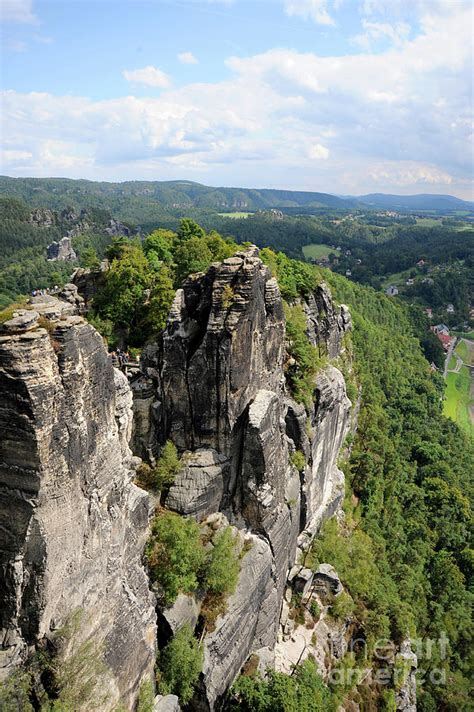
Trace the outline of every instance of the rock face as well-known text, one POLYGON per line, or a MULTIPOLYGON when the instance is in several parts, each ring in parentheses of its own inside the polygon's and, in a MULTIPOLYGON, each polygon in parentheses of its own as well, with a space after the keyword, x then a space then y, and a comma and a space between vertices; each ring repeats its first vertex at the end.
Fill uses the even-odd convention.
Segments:
POLYGON ((401 643, 399 652, 396 656, 396 661, 402 670, 403 679, 399 681, 400 685, 396 697, 396 706, 397 712, 416 712, 417 707, 416 700, 417 682, 416 684, 417 656, 412 650, 410 640, 406 640, 401 643))
MULTIPOLYGON (((217 511, 224 512, 230 523, 248 532, 255 544, 243 558, 237 590, 229 600, 227 612, 218 618, 216 629, 204 637, 204 661, 199 700, 195 701, 196 709, 213 710, 251 652, 274 648, 287 575, 297 556, 297 545, 306 546, 323 520, 335 512, 343 495, 343 476, 336 463, 348 426, 350 403, 346 395, 343 375, 331 365, 315 379, 315 407, 308 412, 288 396, 285 380, 285 323, 283 305, 277 283, 259 257, 257 248, 253 247, 213 266, 204 274, 192 275, 177 292, 161 342, 145 348, 141 365, 148 380, 137 388, 139 421, 134 442, 140 451, 158 455, 161 445, 170 438, 183 455, 183 466, 168 494, 166 505, 184 515, 202 519, 217 511), (297 449, 304 455, 305 464, 300 473, 292 463, 292 455, 297 449), (147 395, 148 415, 145 411, 144 391, 147 395), (155 394, 150 400, 149 387, 155 394)), ((336 309, 324 284, 303 305, 308 318, 308 335, 323 353, 334 359, 343 347, 343 337, 351 322, 347 308, 336 309)))
POLYGON ((59 242, 54 242, 47 246, 47 259, 50 261, 72 261, 77 259, 77 255, 72 246, 71 238, 67 236, 62 238, 59 242))
POLYGON ((150 512, 148 495, 132 483, 134 461, 128 445, 131 433, 132 397, 126 378, 113 368, 99 334, 79 316, 69 314, 73 304, 52 298, 34 307, 53 316, 49 328, 21 329, 0 334, 0 669, 2 676, 27 655, 28 649, 69 621, 77 611, 82 611, 78 642, 91 639, 102 649, 107 670, 100 682, 107 699, 101 709, 113 709, 119 701, 131 710, 137 696, 141 678, 152 673, 155 655, 155 623, 154 604, 141 559, 147 533, 150 512))

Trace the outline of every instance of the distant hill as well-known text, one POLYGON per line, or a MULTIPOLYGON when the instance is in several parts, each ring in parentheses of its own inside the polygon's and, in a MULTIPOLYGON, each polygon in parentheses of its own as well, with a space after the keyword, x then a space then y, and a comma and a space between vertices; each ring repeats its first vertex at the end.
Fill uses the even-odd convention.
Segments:
POLYGON ((212 187, 190 181, 129 181, 118 183, 58 178, 15 178, 0 176, 0 193, 25 200, 30 205, 55 209, 62 209, 70 205, 80 208, 94 206, 107 207, 116 212, 126 205, 129 212, 131 207, 138 213, 151 205, 168 210, 185 210, 190 208, 220 212, 268 210, 272 208, 286 210, 293 213, 299 209, 306 213, 320 209, 338 210, 375 209, 402 211, 426 211, 449 212, 457 210, 474 210, 474 204, 452 196, 442 195, 425 195, 403 196, 379 194, 340 197, 327 193, 284 190, 212 187))
POLYGON ((379 193, 365 195, 359 196, 355 199, 373 208, 379 209, 399 211, 439 211, 466 210, 470 211, 474 210, 474 203, 460 199, 456 197, 448 195, 440 195, 424 194, 404 196, 379 193))
POLYGON ((98 182, 57 178, 13 178, 2 176, 0 180, 0 193, 23 199, 31 204, 53 208, 63 208, 68 201, 82 207, 85 202, 103 197, 127 199, 134 198, 151 200, 169 208, 184 208, 189 207, 202 208, 220 211, 245 210, 252 211, 276 208, 315 208, 352 209, 358 206, 358 201, 352 198, 346 199, 324 193, 282 190, 211 187, 189 181, 129 181, 121 183, 98 182))

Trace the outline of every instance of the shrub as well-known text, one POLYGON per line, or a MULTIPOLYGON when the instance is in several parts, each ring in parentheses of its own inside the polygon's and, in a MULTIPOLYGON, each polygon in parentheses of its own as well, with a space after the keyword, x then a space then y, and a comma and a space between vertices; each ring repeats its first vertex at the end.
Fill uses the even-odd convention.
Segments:
POLYGON ((324 684, 313 659, 309 657, 302 665, 298 666, 292 676, 270 670, 264 680, 259 675, 247 676, 240 676, 232 688, 230 694, 231 698, 229 708, 231 712, 283 712, 330 712, 336 708, 330 692, 324 684))
POLYGON ((147 548, 147 559, 152 579, 162 587, 162 597, 165 605, 172 605, 180 592, 191 593, 195 591, 198 585, 198 576, 204 562, 204 551, 200 537, 199 527, 193 519, 185 519, 177 514, 170 512, 164 512, 157 516, 152 525, 152 536, 147 548))
POLYGON ((353 613, 355 609, 355 604, 353 600, 350 595, 346 591, 342 591, 339 595, 335 597, 331 607, 330 611, 333 617, 339 620, 344 620, 350 617, 353 613))
POLYGON ((285 303, 286 329, 289 353, 296 362, 288 368, 286 374, 290 389, 296 401, 304 403, 307 408, 311 407, 313 398, 315 375, 324 364, 324 360, 320 358, 317 350, 309 341, 306 331, 307 327, 306 317, 302 307, 298 304, 291 306, 285 303))
POLYGON ((301 472, 305 468, 306 464, 306 459, 304 454, 301 450, 297 450, 290 454, 290 460, 293 465, 297 470, 301 472))
POLYGON ((229 594, 234 591, 237 583, 239 572, 239 559, 236 549, 235 540, 231 526, 217 533, 215 537, 214 545, 206 561, 205 568, 204 586, 209 592, 220 594, 229 594))
POLYGON ((137 712, 153 712, 154 704, 154 688, 151 680, 145 680, 140 685, 138 701, 137 712))
POLYGON ((165 485, 169 485, 173 483, 180 466, 180 461, 176 447, 172 441, 168 440, 163 447, 159 458, 155 468, 156 480, 157 488, 161 490, 165 485))
POLYGON ((177 694, 183 705, 187 704, 191 699, 202 668, 203 660, 202 646, 198 644, 189 625, 185 624, 175 635, 159 655, 159 671, 157 677, 160 694, 177 694))
POLYGON ((155 491, 159 491, 173 483, 180 466, 180 461, 176 447, 172 442, 168 440, 163 447, 159 458, 155 466, 151 467, 146 463, 142 463, 137 472, 137 483, 144 488, 155 491))

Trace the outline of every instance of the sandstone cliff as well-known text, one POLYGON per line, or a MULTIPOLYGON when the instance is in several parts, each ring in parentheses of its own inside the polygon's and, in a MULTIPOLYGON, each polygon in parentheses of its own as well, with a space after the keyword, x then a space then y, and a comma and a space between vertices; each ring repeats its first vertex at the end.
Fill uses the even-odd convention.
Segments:
MULTIPOLYGON (((213 710, 251 652, 274 649, 287 576, 298 557, 298 545, 305 549, 324 519, 336 512, 343 495, 343 476, 337 467, 337 459, 349 427, 350 402, 346 395, 344 377, 330 364, 314 380, 314 405, 310 410, 292 400, 285 382, 285 316, 277 283, 253 247, 211 267, 206 274, 192 275, 177 292, 162 339, 145 350, 142 365, 148 379, 137 388, 138 422, 134 440, 140 452, 158 455, 161 445, 169 438, 187 458, 167 496, 166 505, 179 513, 200 520, 217 511, 223 512, 234 526, 251 532, 257 543, 243 559, 239 583, 214 631, 204 638, 205 656, 199 699, 194 700, 194 707, 213 710), (296 449, 304 455, 305 463, 300 472, 291 461, 296 449)), ((302 304, 307 316, 308 337, 328 358, 336 358, 343 348, 343 335, 350 327, 350 316, 346 308, 336 308, 326 287, 322 285, 302 304)))
POLYGON ((141 678, 153 669, 155 653, 155 618, 153 601, 141 559, 149 521, 149 496, 132 483, 134 459, 128 445, 132 422, 132 397, 126 378, 112 367, 100 335, 79 316, 75 316, 73 303, 38 297, 33 308, 6 323, 0 337, 0 612, 0 670, 3 677, 41 641, 49 639, 80 610, 81 616, 77 643, 92 639, 107 667, 100 679, 101 692, 105 692, 104 710, 113 709, 119 700, 129 708, 136 699, 141 678), (38 326, 38 315, 42 313, 51 318, 41 322, 47 329, 38 326))

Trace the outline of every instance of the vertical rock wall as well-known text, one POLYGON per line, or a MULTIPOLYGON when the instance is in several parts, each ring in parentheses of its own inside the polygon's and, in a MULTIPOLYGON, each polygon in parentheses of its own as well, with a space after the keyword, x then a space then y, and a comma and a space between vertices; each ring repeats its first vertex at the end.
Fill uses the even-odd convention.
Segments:
MULTIPOLYGON (((191 451, 168 496, 166 505, 184 515, 202 519, 216 511, 224 512, 232 524, 252 533, 257 542, 244 558, 238 586, 229 603, 227 613, 219 618, 216 630, 204 638, 205 654, 199 709, 214 709, 249 654, 263 647, 274 648, 287 574, 296 559, 298 542, 306 546, 324 519, 334 513, 343 496, 343 476, 337 467, 337 459, 348 428, 350 406, 341 372, 329 365, 315 380, 315 404, 309 413, 286 394, 284 365, 286 360, 284 310, 277 284, 253 247, 211 267, 206 274, 191 276, 177 293, 161 343, 147 347, 143 360, 144 371, 154 385, 156 397, 146 419, 140 402, 140 422, 150 425, 140 433, 141 445, 158 454, 160 445, 170 438, 182 453, 191 451), (305 454, 306 466, 300 473, 290 460, 295 449, 305 454)), ((325 354, 334 359, 343 347, 343 335, 350 326, 350 315, 345 307, 336 309, 327 288, 322 284, 303 306, 307 314, 309 339, 325 354)))
POLYGON ((126 378, 112 367, 101 338, 96 331, 79 316, 64 316, 50 324, 51 333, 30 323, 29 330, 14 327, 0 335, 0 672, 5 676, 39 640, 53 636, 77 611, 81 611, 79 642, 91 639, 102 652, 108 670, 100 683, 106 698, 102 710, 113 709, 120 700, 128 708, 136 698, 142 675, 152 672, 155 654, 155 618, 153 601, 141 559, 149 522, 149 496, 132 483, 134 459, 128 446, 132 423, 131 394, 126 378))

